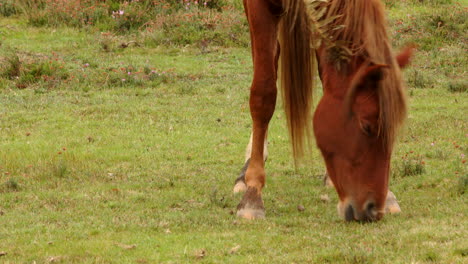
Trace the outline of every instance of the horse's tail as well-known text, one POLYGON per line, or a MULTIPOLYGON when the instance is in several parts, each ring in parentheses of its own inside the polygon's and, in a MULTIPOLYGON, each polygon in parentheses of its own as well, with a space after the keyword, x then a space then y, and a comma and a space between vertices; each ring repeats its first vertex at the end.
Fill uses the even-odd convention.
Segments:
POLYGON ((292 146, 294 159, 296 160, 304 155, 305 146, 310 147, 311 129, 311 112, 314 75, 315 61, 310 29, 310 22, 308 17, 306 3, 302 0, 283 0, 284 14, 281 19, 279 33, 279 38, 281 51, 280 60, 280 74, 283 103, 286 115, 292 146))

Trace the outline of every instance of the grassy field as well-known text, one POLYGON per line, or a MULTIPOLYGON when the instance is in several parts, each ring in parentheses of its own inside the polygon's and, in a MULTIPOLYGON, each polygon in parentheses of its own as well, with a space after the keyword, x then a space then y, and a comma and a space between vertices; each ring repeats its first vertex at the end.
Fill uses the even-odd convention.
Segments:
MULTIPOLYGON (((391 187, 402 207, 402 214, 387 216, 376 224, 345 223, 337 217, 335 191, 322 185, 323 163, 317 149, 306 163, 296 170, 293 166, 283 112, 277 110, 271 123, 267 169, 268 177, 264 194, 267 220, 247 221, 235 218, 235 208, 241 197, 232 193, 233 183, 243 164, 243 152, 249 138, 251 124, 248 106, 248 94, 252 73, 245 20, 237 21, 237 36, 225 26, 217 25, 208 39, 194 30, 183 33, 177 26, 165 32, 143 30, 124 32, 104 24, 87 27, 59 23, 53 26, 33 24, 30 13, 19 12, 6 16, 6 0, 0 0, 0 60, 0 263, 466 263, 468 253, 467 204, 468 100, 466 70, 468 66, 467 1, 387 1, 392 35, 396 49, 413 42, 419 45, 415 60, 405 72, 410 100, 409 118, 393 155, 391 187), (178 33, 186 37, 179 43, 178 33)), ((238 4, 228 1, 224 7, 233 12, 208 11, 210 17, 243 18, 238 4)))

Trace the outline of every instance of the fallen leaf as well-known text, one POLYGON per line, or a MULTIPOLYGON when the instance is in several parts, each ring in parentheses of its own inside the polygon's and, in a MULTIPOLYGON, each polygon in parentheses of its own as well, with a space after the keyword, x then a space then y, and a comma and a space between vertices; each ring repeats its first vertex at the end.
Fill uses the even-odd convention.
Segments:
POLYGON ((297 207, 298 211, 300 211, 301 212, 305 210, 305 207, 302 205, 298 205, 297 207))
POLYGON ((241 246, 239 245, 238 245, 234 247, 229 250, 229 254, 234 254, 238 252, 240 250, 241 246))
POLYGON ((206 255, 206 250, 204 249, 199 249, 201 250, 197 250, 195 253, 195 257, 198 259, 204 258, 206 255))
POLYGON ((58 256, 52 256, 54 257, 49 257, 47 260, 48 263, 53 263, 61 260, 62 257, 58 256))
POLYGON ((117 243, 116 245, 122 248, 123 249, 128 250, 137 248, 136 247, 136 245, 135 244, 129 245, 117 243))
POLYGON ((324 195, 320 195, 320 200, 324 202, 329 202, 330 200, 329 196, 326 194, 322 194, 324 195))
POLYGON ((160 221, 162 222, 159 222, 158 226, 161 227, 163 227, 164 228, 169 226, 169 223, 165 221, 160 221))

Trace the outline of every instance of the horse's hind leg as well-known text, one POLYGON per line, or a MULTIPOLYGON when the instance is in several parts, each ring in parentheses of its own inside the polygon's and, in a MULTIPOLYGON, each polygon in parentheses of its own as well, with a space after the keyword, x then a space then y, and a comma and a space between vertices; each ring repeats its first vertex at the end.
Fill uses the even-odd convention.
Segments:
POLYGON ((268 128, 269 122, 273 114, 275 107, 277 92, 276 84, 277 54, 279 48, 277 42, 277 33, 279 17, 272 12, 275 7, 271 5, 271 1, 263 0, 255 1, 244 1, 247 15, 249 21, 252 45, 252 50, 254 66, 254 75, 250 93, 250 110, 253 124, 251 154, 245 174, 246 191, 242 199, 237 208, 237 215, 248 219, 261 218, 265 217, 265 212, 263 202, 261 195, 265 182, 264 157, 264 144, 268 128))
MULTIPOLYGON (((249 143, 246 148, 245 157, 245 161, 249 160, 251 158, 252 148, 253 137, 253 133, 252 132, 250 138, 249 143)), ((267 133, 265 136, 264 143, 263 160, 266 161, 268 156, 268 148, 267 133)))
MULTIPOLYGON (((235 193, 244 192, 248 189, 245 183, 245 174, 249 165, 251 156, 252 148, 252 146, 253 134, 251 134, 249 143, 248 144, 246 149, 244 165, 241 171, 239 176, 235 181, 235 185, 233 191, 235 193)), ((264 143, 264 147, 263 156, 264 162, 266 162, 268 155, 268 151, 267 144, 268 146, 267 138, 267 134, 265 137, 264 143)))

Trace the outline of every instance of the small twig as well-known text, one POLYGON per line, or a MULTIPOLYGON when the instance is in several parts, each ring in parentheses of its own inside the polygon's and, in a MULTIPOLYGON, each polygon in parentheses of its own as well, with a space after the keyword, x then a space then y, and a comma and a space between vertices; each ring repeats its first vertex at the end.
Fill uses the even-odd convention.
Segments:
POLYGON ((130 44, 134 44, 135 46, 139 46, 139 44, 135 41, 130 41, 126 43, 125 42, 121 44, 121 48, 127 48, 130 44))

